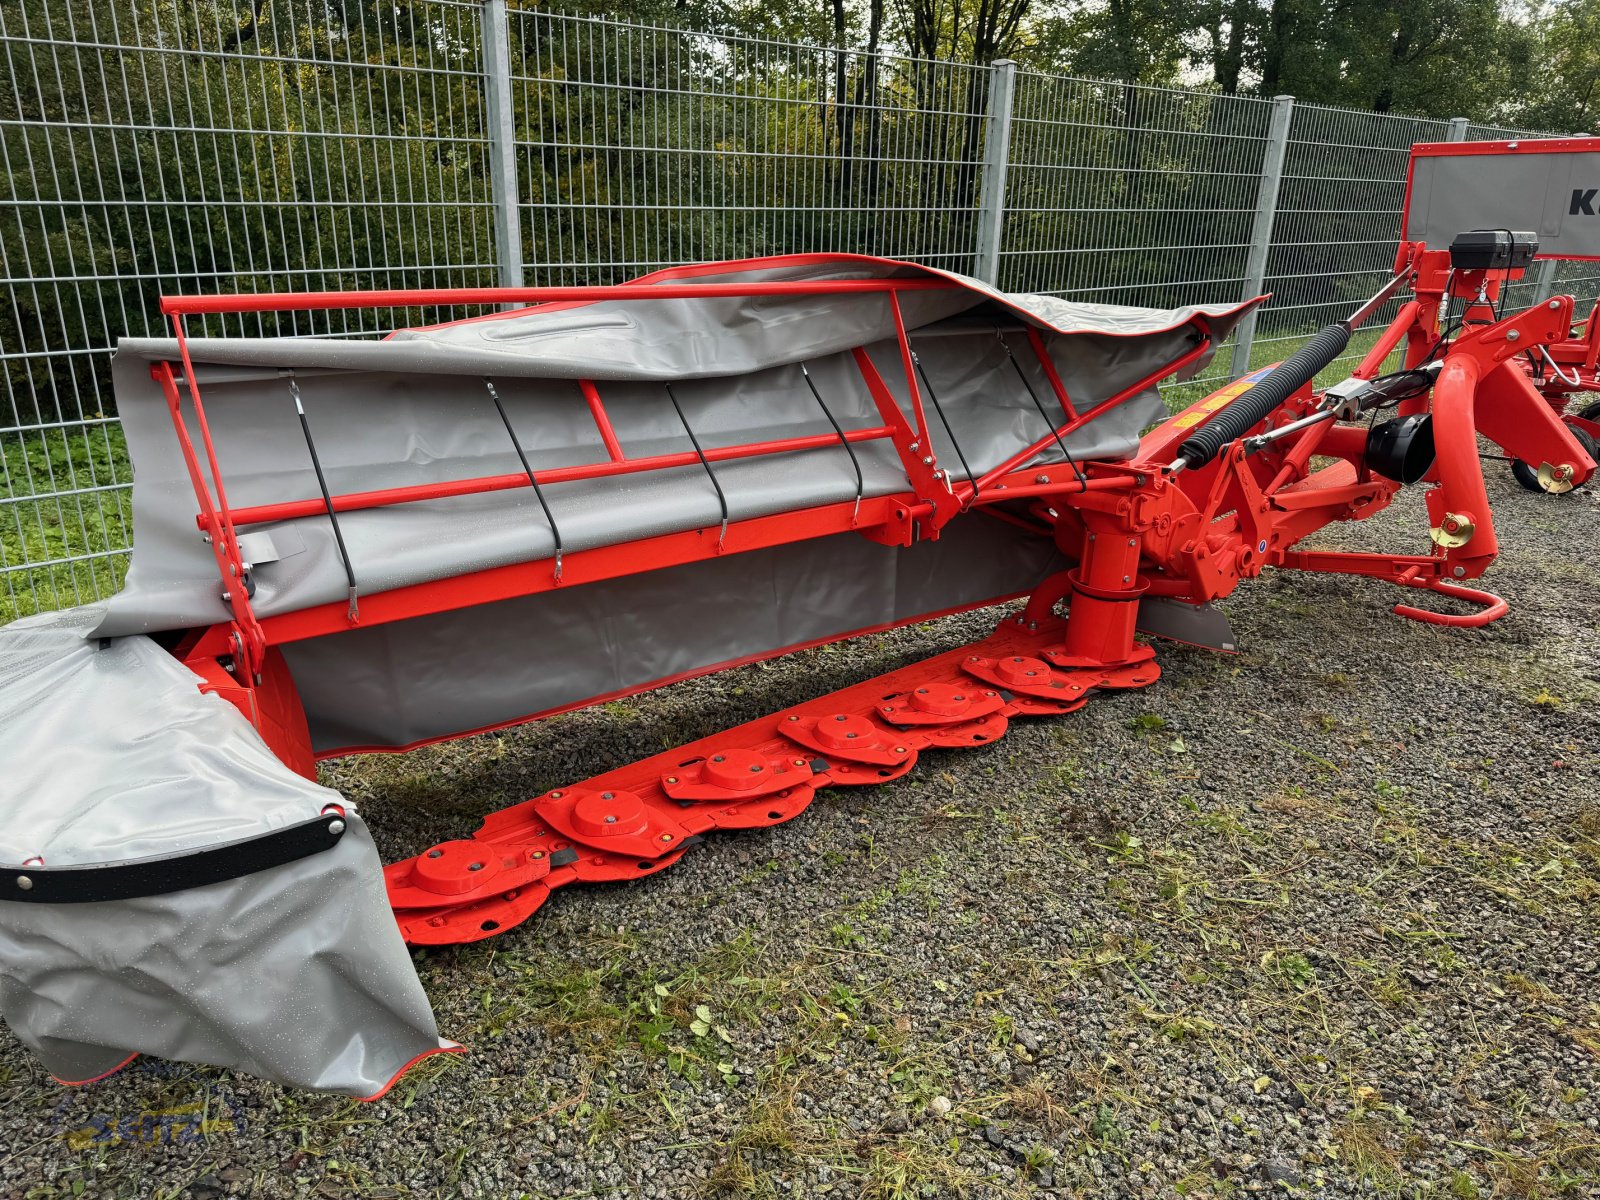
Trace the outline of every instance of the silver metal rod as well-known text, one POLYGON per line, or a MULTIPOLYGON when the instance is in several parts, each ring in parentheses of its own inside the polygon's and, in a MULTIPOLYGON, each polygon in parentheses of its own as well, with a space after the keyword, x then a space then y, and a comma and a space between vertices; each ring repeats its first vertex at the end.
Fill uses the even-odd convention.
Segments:
POLYGON ((1334 410, 1323 410, 1280 427, 1246 439, 1245 446, 1247 453, 1253 453, 1288 435, 1334 418, 1334 410))
POLYGON ((1377 293, 1363 304, 1349 317, 1342 322, 1349 330, 1354 330, 1362 324, 1378 309, 1392 297, 1396 290, 1410 277, 1411 270, 1409 265, 1397 274, 1377 293))

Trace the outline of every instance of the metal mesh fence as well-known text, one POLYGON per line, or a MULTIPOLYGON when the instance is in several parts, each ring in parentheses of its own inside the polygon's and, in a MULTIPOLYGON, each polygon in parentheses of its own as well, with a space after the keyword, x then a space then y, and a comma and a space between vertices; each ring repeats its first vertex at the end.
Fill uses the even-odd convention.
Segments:
MULTIPOLYGON (((1296 103, 1289 133, 1264 286, 1274 297, 1262 316, 1250 357, 1254 365, 1280 360, 1306 335, 1346 315, 1391 276, 1398 248, 1409 152, 1415 142, 1506 140, 1523 136, 1526 131, 1443 120, 1358 112, 1296 103)), ((1548 264, 1507 289, 1506 304, 1525 305, 1557 285, 1592 305, 1599 276, 1590 264, 1548 264)), ((1352 340, 1350 349, 1323 373, 1324 382, 1338 378, 1360 359, 1403 300, 1404 294, 1388 302, 1352 340)))
MULTIPOLYGON (((1257 272, 1275 296, 1243 358, 1263 364, 1376 288, 1393 259, 1411 142, 1448 139, 1453 123, 1294 106, 1273 223, 1257 214, 1273 140, 1274 102, 554 14, 492 0, 399 0, 381 5, 325 5, 296 0, 141 0, 109 7, 89 0, 10 0, 0 16, 0 619, 92 600, 118 587, 131 535, 130 470, 108 382, 117 337, 163 334, 156 302, 162 293, 614 282, 674 263, 796 252, 850 250, 990 275, 1000 287, 1148 306, 1236 300, 1252 289, 1257 272)), ((356 336, 456 314, 417 311, 210 318, 192 332, 356 336)), ((1593 304, 1600 271, 1581 263, 1530 276, 1515 301, 1558 286, 1593 304)), ((1198 382, 1173 390, 1180 400, 1213 385, 1236 364, 1225 347, 1198 382)), ((1467 137, 1518 137, 1518 131, 1470 127, 1467 137)))
POLYGON ((1051 292, 1110 302, 1162 306, 1193 301, 1198 289, 1233 300, 1242 288, 1271 104, 1251 99, 1090 82, 1021 72, 1013 116, 1001 287, 1008 290, 1051 292))
MULTIPOLYGON (((97 4, 89 0, 24 0, 0 6, 0 271, 0 359, 4 368, 0 420, 0 616, 58 607, 106 595, 118 586, 130 536, 130 470, 109 394, 109 355, 117 337, 162 333, 156 299, 165 292, 467 285, 495 282, 481 132, 477 5, 441 1, 351 10, 348 24, 304 5, 268 4, 244 14, 231 4, 97 4)), ((364 331, 348 313, 210 321, 206 332, 351 334, 364 331)))
MULTIPOLYGON (((1260 177, 1272 109, 1271 101, 1088 81, 1019 71, 1012 125, 999 285, 1006 290, 1050 292, 1095 301, 1164 307, 1201 301, 1234 301, 1243 294, 1260 177)), ((1197 391, 1228 372, 1227 347, 1187 391, 1197 391)))
POLYGON ((524 254, 533 283, 612 283, 664 265, 808 250, 855 252, 907 258, 967 273, 972 269, 976 197, 989 71, 965 65, 521 11, 511 15, 513 97, 524 254))
MULTIPOLYGON (((1265 282, 1274 299, 1262 314, 1251 361, 1265 364, 1282 358, 1307 334, 1344 317, 1392 276, 1397 252, 1409 152, 1413 142, 1449 140, 1448 121, 1399 117, 1296 104, 1289 132, 1265 282)), ((1401 301, 1397 297, 1369 321, 1364 334, 1353 338, 1349 352, 1328 369, 1327 378, 1336 377, 1358 360, 1401 301)))

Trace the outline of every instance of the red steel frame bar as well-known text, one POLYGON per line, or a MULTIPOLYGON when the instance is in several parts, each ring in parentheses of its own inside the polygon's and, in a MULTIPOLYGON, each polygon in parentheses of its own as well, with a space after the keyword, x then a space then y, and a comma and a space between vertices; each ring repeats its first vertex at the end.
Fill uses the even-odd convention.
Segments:
POLYGON ((924 449, 925 456, 932 453, 930 436, 914 364, 914 360, 898 296, 890 293, 890 306, 909 394, 916 420, 917 443, 924 449))
MULTIPOLYGON (((529 475, 521 472, 334 495, 331 502, 335 511, 340 512, 528 487, 529 475)), ((692 451, 629 459, 624 458, 535 472, 533 478, 542 486, 700 464, 700 458, 692 451)), ((829 433, 703 450, 706 461, 717 462, 836 446, 840 436, 829 433)), ((326 514, 327 505, 319 498, 265 504, 235 509, 231 517, 240 526, 326 514)), ((845 431, 845 441, 856 443, 892 437, 893 431, 885 426, 845 431)))
MULTIPOLYGON (((265 661, 266 637, 252 609, 243 577, 244 568, 203 408, 193 378, 192 364, 185 367, 189 378, 189 390, 213 475, 217 484, 218 502, 214 504, 183 415, 181 396, 171 363, 161 363, 152 369, 152 376, 163 391, 183 458, 202 511, 199 517, 200 528, 206 532, 243 644, 237 648, 245 659, 250 675, 258 674, 265 661)), ((188 354, 180 317, 174 317, 182 360, 188 365, 188 354)))
POLYGON ((1026 335, 1043 371, 1059 402, 1068 421, 1076 421, 1079 416, 1058 373, 1041 336, 1036 328, 1028 327, 1026 335))
POLYGON ((1198 345, 1082 414, 1069 421, 989 471, 968 485, 964 500, 968 502, 982 490, 986 490, 999 479, 1022 466, 1034 457, 1092 419, 1100 410, 1123 401, 1152 386, 1198 359, 1211 350, 1212 346, 1208 328, 1198 345))
MULTIPOLYGON (((216 512, 224 528, 231 530, 233 524, 214 444, 201 400, 189 351, 182 317, 174 314, 172 321, 186 381, 216 493, 216 512)), ((197 470, 197 464, 191 466, 191 474, 196 487, 209 498, 209 490, 197 470)), ((181 426, 181 403, 174 392, 174 418, 181 426)))
MULTIPOLYGON (((863 347, 857 347, 852 353, 864 382, 886 425, 892 432, 892 439, 906 472, 907 480, 920 502, 917 514, 918 520, 930 514, 947 519, 962 507, 953 492, 936 473, 933 456, 923 433, 919 433, 907 420, 884 379, 863 347)), ((916 409, 921 416, 920 401, 916 409)))
POLYGON ((1412 298, 1401 305, 1392 321, 1382 332, 1352 374, 1357 379, 1369 379, 1374 378, 1390 355, 1412 330, 1421 312, 1421 306, 1418 300, 1412 298))
POLYGON ((605 410, 597 389, 593 381, 585 379, 579 381, 579 387, 589 408, 608 454, 613 462, 622 462, 626 458, 608 415, 605 410))
POLYGON ((167 315, 226 314, 289 311, 318 311, 359 308, 456 306, 564 301, 647 300, 798 295, 824 295, 913 291, 952 290, 959 286, 954 281, 931 279, 869 279, 865 280, 759 281, 740 283, 677 283, 505 288, 474 288, 242 294, 199 296, 169 296, 161 298, 161 311, 167 315))

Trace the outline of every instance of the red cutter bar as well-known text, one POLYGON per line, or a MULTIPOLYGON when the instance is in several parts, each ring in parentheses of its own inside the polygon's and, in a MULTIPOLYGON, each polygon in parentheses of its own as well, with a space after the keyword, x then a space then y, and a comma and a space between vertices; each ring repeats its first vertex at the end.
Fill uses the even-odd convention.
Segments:
POLYGON ((982 748, 1005 734, 1011 717, 1064 714, 1083 706, 1095 690, 1146 687, 1160 676, 1153 661, 1104 670, 1060 669, 1046 663, 1066 624, 1053 618, 1032 629, 1010 618, 985 640, 549 793, 492 815, 471 840, 441 843, 415 858, 386 868, 390 897, 406 941, 417 946, 479 941, 529 918, 555 888, 571 883, 627 880, 655 873, 675 861, 708 832, 773 826, 801 814, 822 788, 879 784, 908 774, 924 749, 982 748))

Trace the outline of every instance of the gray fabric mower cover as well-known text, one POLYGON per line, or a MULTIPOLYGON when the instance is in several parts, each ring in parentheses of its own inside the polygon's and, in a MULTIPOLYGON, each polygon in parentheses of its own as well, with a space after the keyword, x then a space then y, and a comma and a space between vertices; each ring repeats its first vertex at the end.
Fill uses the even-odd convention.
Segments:
POLYGON ((0 630, 0 863, 60 868, 183 854, 316 818, 329 803, 344 807, 347 831, 333 848, 265 871, 197 888, 115 902, 47 904, 0 896, 0 1015, 58 1079, 75 1083, 100 1077, 136 1053, 225 1066, 297 1086, 361 1096, 376 1094, 414 1057, 444 1047, 387 903, 377 853, 359 816, 340 796, 283 767, 233 705, 198 690, 199 678, 146 636, 121 638, 104 647, 83 635, 101 619, 97 609, 75 609, 16 622, 0 630))
MULTIPOLYGON (((564 303, 394 336, 384 341, 194 338, 189 345, 232 507, 319 495, 287 383, 296 380, 334 493, 516 472, 520 465, 484 384, 492 379, 535 469, 605 459, 577 379, 594 379, 630 458, 691 448, 664 386, 669 384, 704 447, 833 431, 799 373, 802 362, 845 429, 882 424, 850 353, 863 345, 903 407, 910 405, 885 295, 564 303)), ((976 513, 951 522, 938 540, 896 550, 848 533, 292 643, 283 648, 319 749, 405 746, 581 704, 731 661, 1024 593, 1060 564, 1050 539, 976 513)), ((0 1013, 60 1079, 88 1080, 138 1052, 227 1066, 297 1086, 370 1096, 414 1057, 442 1045, 389 911, 374 848, 357 814, 347 808, 348 833, 331 849, 235 879, 140 899, 64 905, 0 900, 0 1013)), ((125 589, 104 608, 20 621, 0 632, 0 868, 42 859, 47 868, 197 852, 309 819, 340 798, 283 768, 244 718, 148 636, 227 621, 213 559, 195 527, 197 504, 151 364, 178 357, 171 341, 123 340, 113 364, 118 403, 134 466, 135 547, 125 589)), ((1055 396, 1026 340, 1035 327, 1079 411, 1085 413, 1193 347, 1197 320, 1220 342, 1251 304, 1155 311, 1010 295, 918 266, 849 256, 808 256, 691 269, 696 280, 942 276, 959 287, 902 295, 913 343, 955 442, 929 401, 928 420, 941 466, 982 473, 1050 432, 1007 355, 1007 345, 1048 413, 1055 396)), ((341 522, 362 595, 551 555, 555 538, 529 488, 342 514, 341 522)), ((700 466, 546 488, 567 552, 720 524, 715 491, 700 466)), ((261 616, 345 599, 345 579, 325 514, 242 530, 261 616)), ((858 487, 848 453, 838 446, 715 466, 734 520, 852 500, 858 487)), ((1074 458, 1124 458, 1164 409, 1153 387, 1101 412, 1068 441, 1074 458)), ((904 489, 900 461, 885 443, 858 443, 866 497, 904 489)))
MULTIPOLYGON (((863 345, 907 414, 911 404, 884 294, 559 303, 394 335, 386 341, 191 338, 189 347, 232 507, 320 495, 286 378, 294 375, 334 494, 521 471, 520 463, 484 384, 491 379, 535 471, 606 459, 577 380, 594 379, 628 457, 688 451, 693 447, 665 390, 668 383, 704 448, 833 432, 800 372, 803 362, 834 418, 847 430, 883 423, 850 352, 863 345)), ((898 551, 849 535, 480 607, 285 646, 318 750, 404 746, 555 710, 742 658, 1028 590, 1048 568, 1054 552, 981 515, 951 523, 940 541, 898 551), (686 632, 686 607, 704 619, 686 632)), ((1251 304, 1155 310, 1001 294, 976 281, 905 263, 842 254, 693 267, 689 282, 924 277, 954 281, 955 289, 902 293, 903 312, 930 391, 955 437, 925 398, 935 453, 957 479, 992 468, 1050 431, 1007 353, 1008 348, 1047 412, 1060 412, 1025 332, 1037 328, 1076 408, 1085 413, 1191 348, 1197 318, 1221 341, 1251 304)), ((123 340, 114 365, 118 403, 135 468, 135 549, 126 585, 98 632, 109 636, 183 628, 226 620, 213 558, 195 528, 196 498, 149 364, 177 357, 171 340, 123 340)), ((343 513, 339 520, 362 595, 553 555, 555 538, 530 488, 343 513)), ((717 493, 699 464, 544 488, 566 552, 721 525, 717 493)), ((244 530, 261 617, 346 599, 346 581, 327 516, 321 515, 244 530)), ((849 453, 837 446, 715 465, 733 521, 854 499, 858 485, 849 453)), ((1066 440, 1074 458, 1124 458, 1165 409, 1154 387, 1107 409, 1066 440)), ((891 445, 856 443, 867 498, 905 490, 905 474, 891 445)))

